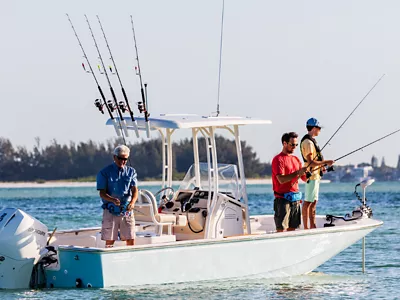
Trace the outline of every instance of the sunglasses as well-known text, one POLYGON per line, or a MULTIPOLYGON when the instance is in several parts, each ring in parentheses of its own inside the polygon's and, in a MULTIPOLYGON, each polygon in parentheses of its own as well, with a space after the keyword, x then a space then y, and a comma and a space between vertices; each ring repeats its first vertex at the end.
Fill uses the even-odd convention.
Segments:
POLYGON ((298 142, 297 144, 291 143, 286 143, 289 145, 293 147, 297 147, 298 146, 298 142))
POLYGON ((125 158, 117 156, 116 156, 118 160, 123 161, 127 161, 128 159, 129 158, 125 158))

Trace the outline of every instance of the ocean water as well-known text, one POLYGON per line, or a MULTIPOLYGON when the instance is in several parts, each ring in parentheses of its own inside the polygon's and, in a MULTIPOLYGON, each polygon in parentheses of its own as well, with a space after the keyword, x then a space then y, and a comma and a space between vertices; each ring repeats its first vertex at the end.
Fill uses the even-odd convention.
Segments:
MULTIPOLYGON (((56 289, 0 291, 0 299, 163 299, 367 299, 400 299, 400 182, 382 183, 377 182, 367 188, 368 205, 373 209, 374 217, 384 221, 384 225, 367 236, 366 243, 366 274, 361 272, 361 241, 353 245, 309 274, 287 278, 273 279, 262 279, 262 278, 226 280, 207 282, 183 283, 126 288, 94 289, 56 289)), ((0 210, 6 207, 15 207, 20 208, 45 223, 50 231, 55 227, 61 230, 66 229, 100 226, 101 222, 100 200, 94 188, 80 187, 60 188, 21 188, 15 189, 0 188, 0 210)), ((343 215, 352 211, 359 203, 354 194, 354 184, 329 183, 321 186, 320 199, 317 209, 317 214, 332 214, 343 215)), ((273 214, 271 185, 249 185, 248 189, 251 214, 273 214)), ((156 192, 158 187, 141 187, 156 192)))

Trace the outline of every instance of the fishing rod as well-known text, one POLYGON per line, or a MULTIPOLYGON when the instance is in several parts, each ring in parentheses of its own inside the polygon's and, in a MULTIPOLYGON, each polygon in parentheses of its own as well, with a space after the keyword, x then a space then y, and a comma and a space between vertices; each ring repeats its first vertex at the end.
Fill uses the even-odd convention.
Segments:
MULTIPOLYGON (((362 103, 372 91, 375 88, 385 75, 384 73, 378 80, 366 94, 353 110, 347 117, 334 133, 328 140, 321 149, 321 151, 327 146, 332 139, 343 126, 347 121, 350 117, 355 111, 362 103)), ((316 158, 315 156, 313 160, 316 158)))
MULTIPOLYGON (((123 130, 123 131, 127 137, 129 136, 125 121, 123 117, 114 91, 112 86, 106 69, 99 49, 93 32, 88 19, 87 15, 85 13, 85 17, 90 31, 96 48, 99 56, 99 58, 103 67, 104 74, 107 79, 114 102, 115 106, 114 108, 109 102, 108 105, 111 111, 112 111, 116 108, 117 111, 120 119, 119 122, 120 125, 123 130)), ((125 146, 126 145, 126 141, 124 135, 122 135, 124 142, 125 146)))
MULTIPOLYGON (((340 160, 348 156, 365 148, 371 145, 388 137, 398 132, 400 132, 400 129, 398 129, 378 139, 352 151, 344 155, 339 157, 340 158, 335 159, 335 162, 340 160)), ((324 167, 325 166, 321 166, 316 169, 320 169, 324 167)))
POLYGON ((124 113, 126 109, 127 108, 130 115, 137 138, 139 138, 139 133, 137 123, 134 117, 134 114, 130 107, 128 99, 124 88, 120 77, 118 72, 117 67, 115 62, 109 45, 99 17, 100 16, 96 15, 97 18, 105 40, 113 65, 121 87, 122 93, 124 97, 126 107, 124 106, 122 101, 119 102, 119 107, 124 113))
MULTIPOLYGON (((357 109, 372 91, 378 84, 386 74, 383 74, 372 87, 365 95, 357 105, 346 118, 337 129, 324 145, 320 150, 321 153, 323 149, 324 149, 338 132, 357 109)), ((313 158, 306 166, 308 168, 318 156, 318 152, 313 158)), ((331 166, 329 167, 328 168, 328 172, 334 170, 332 166, 331 166)), ((291 185, 293 185, 298 181, 300 177, 298 176, 296 181, 291 185)), ((312 171, 315 171, 322 168, 323 167, 317 167, 317 168, 312 171)), ((307 175, 310 176, 310 173, 307 175)))
MULTIPOLYGON (((333 138, 343 126, 353 114, 357 109, 363 102, 372 91, 375 88, 385 75, 384 73, 372 87, 365 95, 357 105, 346 118, 337 129, 324 145, 321 149, 320 152, 326 147, 333 138)), ((317 154, 307 166, 308 168, 312 163, 316 158, 317 158, 318 154, 317 154)))
POLYGON ((220 43, 219 63, 219 68, 218 83, 218 87, 217 106, 217 117, 219 116, 220 110, 220 90, 221 74, 222 56, 223 38, 224 17, 224 3, 225 1, 223 0, 222 3, 222 9, 221 24, 220 43))
POLYGON ((115 130, 117 134, 117 136, 121 136, 121 132, 116 123, 116 121, 109 107, 108 107, 106 99, 98 81, 93 71, 92 67, 81 42, 79 38, 71 20, 67 12, 67 17, 69 21, 80 46, 83 53, 83 57, 85 58, 90 70, 91 71, 87 71, 85 67, 84 63, 82 63, 82 66, 85 71, 92 74, 95 81, 97 85, 97 87, 100 93, 103 103, 101 103, 100 99, 96 99, 95 101, 95 105, 103 115, 104 113, 103 107, 105 106, 106 107, 110 117, 112 119, 115 130))
POLYGON ((136 73, 139 77, 140 81, 141 92, 142 102, 138 102, 138 108, 141 113, 144 113, 146 128, 146 132, 148 139, 150 136, 150 128, 149 119, 148 121, 149 114, 147 108, 145 93, 144 89, 143 84, 140 65, 136 38, 134 27, 133 19, 132 15, 130 15, 132 27, 133 36, 134 40, 134 45, 136 54, 136 58, 137 62, 138 65, 136 69, 136 73))

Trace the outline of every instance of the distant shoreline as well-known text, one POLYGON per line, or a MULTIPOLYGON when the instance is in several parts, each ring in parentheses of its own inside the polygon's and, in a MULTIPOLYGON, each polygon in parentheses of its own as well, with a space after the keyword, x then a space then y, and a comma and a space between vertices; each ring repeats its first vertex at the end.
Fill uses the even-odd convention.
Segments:
MULTIPOLYGON (((0 188, 43 188, 64 187, 95 187, 97 182, 83 182, 61 181, 47 181, 42 183, 32 182, 0 182, 0 188)), ((247 179, 246 181, 247 185, 253 185, 272 184, 272 179, 267 178, 265 179, 247 179)), ((162 181, 139 181, 139 186, 161 186, 162 181)), ((173 181, 173 185, 179 185, 181 181, 173 181)), ((329 183, 327 180, 322 183, 329 183)))

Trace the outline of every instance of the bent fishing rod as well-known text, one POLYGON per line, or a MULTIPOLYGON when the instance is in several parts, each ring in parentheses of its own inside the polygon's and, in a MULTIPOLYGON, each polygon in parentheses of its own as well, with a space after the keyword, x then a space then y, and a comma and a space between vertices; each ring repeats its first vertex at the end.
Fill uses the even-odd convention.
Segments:
MULTIPOLYGON (((388 137, 398 132, 400 132, 400 129, 398 129, 376 140, 365 145, 350 152, 334 160, 335 162, 340 160, 348 156, 365 148, 371 145, 388 137)), ((316 169, 320 169, 324 167, 326 166, 321 166, 316 169)))
MULTIPOLYGON (((106 69, 99 49, 93 32, 88 19, 87 15, 85 13, 85 17, 90 31, 96 48, 99 56, 100 61, 103 67, 104 74, 107 79, 114 102, 114 104, 119 116, 119 123, 123 132, 128 138, 129 134, 126 125, 126 123, 123 117, 114 91, 112 86, 106 69)), ((124 134, 122 134, 123 139, 125 144, 126 146, 126 142, 124 134)), ((111 106, 113 105, 109 105, 111 110, 115 108, 111 106)))
POLYGON ((126 108, 123 104, 123 101, 119 102, 119 107, 124 113, 126 109, 127 108, 130 115, 137 138, 139 138, 139 133, 137 123, 134 117, 134 114, 130 107, 128 99, 124 88, 115 62, 107 39, 102 25, 100 19, 98 15, 96 15, 106 43, 110 56, 112 62, 121 87, 122 92, 125 102, 126 108))
POLYGON ((102 99, 103 101, 103 105, 100 101, 100 99, 96 99, 95 104, 102 114, 104 114, 103 106, 104 107, 105 106, 106 107, 110 117, 114 123, 114 127, 118 136, 121 136, 121 133, 117 126, 116 121, 114 117, 110 108, 108 107, 106 99, 98 81, 93 71, 92 67, 81 42, 79 38, 71 20, 68 14, 68 12, 66 15, 70 23, 76 37, 79 45, 83 53, 83 57, 85 58, 90 70, 91 71, 87 71, 84 64, 82 62, 82 66, 87 73, 91 73, 96 83, 102 99))
MULTIPOLYGON (((146 99, 145 94, 141 72, 139 57, 138 53, 137 44, 134 26, 133 19, 132 15, 130 15, 132 27, 133 36, 134 40, 134 44, 136 56, 137 66, 137 75, 139 75, 141 92, 142 102, 138 102, 138 108, 141 113, 144 113, 146 128, 146 134, 149 139, 150 136, 150 128, 149 119, 148 121, 149 114, 147 109, 148 103, 146 103, 147 101, 147 97, 146 99)), ((146 86, 147 88, 147 83, 146 86)))

